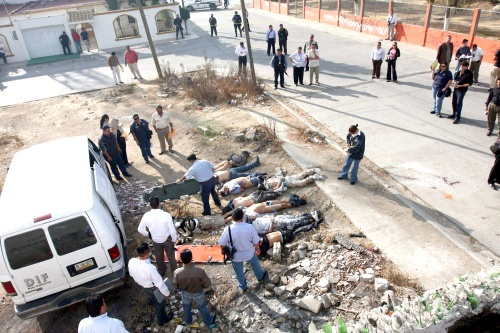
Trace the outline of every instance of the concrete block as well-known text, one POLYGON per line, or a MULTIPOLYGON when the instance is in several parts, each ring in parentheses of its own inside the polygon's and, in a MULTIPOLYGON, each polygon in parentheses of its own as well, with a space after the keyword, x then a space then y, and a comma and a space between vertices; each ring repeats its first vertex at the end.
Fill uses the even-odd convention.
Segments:
POLYGON ((321 299, 318 298, 314 296, 305 296, 298 303, 299 307, 308 311, 318 314, 321 309, 323 304, 321 300, 321 299))
POLYGON ((281 248, 282 250, 281 243, 279 242, 275 242, 273 246, 273 261, 280 262, 282 258, 281 253, 281 248))

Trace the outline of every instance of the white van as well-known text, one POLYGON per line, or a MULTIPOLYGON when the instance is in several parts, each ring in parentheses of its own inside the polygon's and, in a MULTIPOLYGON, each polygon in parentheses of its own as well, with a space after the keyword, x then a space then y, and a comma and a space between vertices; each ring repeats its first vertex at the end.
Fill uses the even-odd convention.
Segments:
POLYGON ((124 284, 126 265, 125 232, 117 198, 109 178, 109 172, 99 148, 85 136, 61 139, 33 146, 15 154, 8 172, 0 199, 0 280, 6 292, 14 301, 16 314, 23 320, 82 301, 91 294, 104 292, 124 284))

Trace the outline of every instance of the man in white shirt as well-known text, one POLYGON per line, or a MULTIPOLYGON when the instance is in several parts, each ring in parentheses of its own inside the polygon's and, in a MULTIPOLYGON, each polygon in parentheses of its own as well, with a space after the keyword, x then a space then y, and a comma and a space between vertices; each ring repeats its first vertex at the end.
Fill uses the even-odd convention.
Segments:
POLYGON ((309 61, 310 75, 310 81, 309 85, 312 85, 313 79, 313 75, 314 73, 316 83, 319 84, 319 50, 316 49, 316 44, 312 44, 310 49, 307 53, 307 57, 309 61))
POLYGON ((372 74, 372 79, 376 78, 379 79, 380 77, 380 71, 383 60, 385 55, 385 51, 381 46, 381 42, 378 42, 376 47, 372 50, 371 54, 371 58, 373 67, 372 74))
POLYGON ((198 160, 195 154, 190 154, 187 159, 191 166, 184 176, 182 176, 177 182, 181 182, 187 179, 194 178, 200 183, 201 189, 201 197, 203 204, 203 211, 202 215, 211 215, 211 210, 209 201, 210 195, 211 195, 217 207, 222 211, 222 208, 220 200, 215 189, 216 183, 216 179, 214 176, 214 167, 212 163, 206 160, 198 160))
POLYGON ((303 80, 304 72, 304 68, 306 61, 306 57, 304 53, 302 51, 302 47, 298 47, 297 51, 291 54, 289 58, 293 65, 293 77, 295 85, 298 86, 298 82, 299 83, 304 86, 303 80))
POLYGON ((137 248, 138 257, 129 260, 128 269, 130 275, 136 283, 140 285, 149 296, 155 307, 157 322, 159 326, 162 326, 169 322, 173 317, 172 313, 166 314, 166 308, 167 302, 165 301, 169 298, 170 293, 162 278, 159 274, 154 265, 152 265, 149 259, 150 253, 150 249, 147 243, 143 242, 137 248), (160 292, 163 297, 160 302, 160 292))
POLYGON ((268 274, 267 271, 263 270, 257 257, 260 253, 259 243, 260 239, 254 227, 250 224, 243 222, 244 213, 240 208, 236 208, 232 213, 233 221, 232 225, 224 229, 223 233, 218 242, 221 246, 222 255, 226 247, 235 248, 236 252, 231 260, 232 265, 235 272, 239 287, 241 288, 243 292, 246 292, 248 288, 243 266, 244 262, 250 263, 254 274, 259 282, 264 282, 268 274), (231 242, 228 229, 230 229, 232 241, 232 246, 231 242))
POLYGON ((155 112, 152 114, 151 123, 154 129, 157 134, 160 144, 161 148, 161 152, 159 154, 161 155, 166 153, 166 146, 165 141, 167 141, 170 153, 174 153, 172 139, 168 138, 168 134, 174 130, 173 125, 170 118, 168 113, 163 111, 162 105, 158 105, 155 112))
POLYGON ((89 317, 81 320, 78 327, 78 333, 93 333, 97 332, 102 333, 130 333, 126 330, 122 321, 108 317, 106 304, 100 294, 96 294, 88 297, 86 300, 86 307, 89 317))
POLYGON ((273 30, 273 26, 271 25, 269 25, 269 29, 266 34, 266 41, 268 45, 267 48, 267 55, 270 56, 270 53, 272 47, 272 52, 274 56, 275 54, 275 49, 276 35, 276 31, 273 30))
POLYGON ((166 267, 164 257, 164 252, 166 252, 168 258, 172 273, 177 269, 174 246, 177 239, 177 232, 172 220, 171 215, 160 208, 160 202, 157 196, 150 197, 150 204, 151 210, 143 215, 137 231, 144 236, 149 236, 152 240, 159 274, 162 276, 166 273, 166 267))
POLYGON ((480 66, 482 62, 484 54, 483 50, 476 45, 478 44, 473 44, 472 46, 471 53, 472 57, 471 59, 470 70, 472 71, 474 84, 478 85, 478 78, 480 66))
POLYGON ((243 42, 240 42, 239 46, 237 46, 235 50, 235 54, 238 55, 238 65, 239 67, 238 74, 241 75, 242 69, 245 76, 246 75, 247 55, 248 51, 245 47, 243 42))
POLYGON ((387 18, 387 31, 388 35, 386 39, 386 40, 390 40, 393 41, 395 34, 395 27, 397 23, 397 19, 395 14, 394 13, 392 9, 390 12, 390 13, 387 18))
POLYGON ((311 49, 311 45, 316 45, 316 49, 319 49, 319 45, 318 45, 317 41, 314 40, 314 36, 315 35, 311 34, 309 40, 305 42, 303 50, 306 56, 306 60, 305 71, 309 71, 309 59, 307 58, 307 54, 310 49, 311 49))

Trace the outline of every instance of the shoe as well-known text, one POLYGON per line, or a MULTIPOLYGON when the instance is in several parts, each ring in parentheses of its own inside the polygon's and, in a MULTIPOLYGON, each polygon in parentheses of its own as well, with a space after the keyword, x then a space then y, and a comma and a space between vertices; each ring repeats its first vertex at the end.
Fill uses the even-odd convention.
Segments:
POLYGON ((299 197, 298 201, 300 205, 306 205, 307 203, 307 202, 304 198, 300 197, 299 197))
POLYGON ((319 222, 320 218, 319 220, 319 216, 318 212, 320 211, 315 211, 311 212, 311 215, 316 222, 319 222))
POLYGON ((114 178, 118 181, 124 180, 124 178, 120 177, 116 177, 114 178))
POLYGON ((168 152, 165 150, 163 151, 162 151, 158 154, 161 155, 165 154, 168 152))
POLYGON ((264 282, 265 280, 268 276, 268 272, 265 270, 263 275, 261 279, 258 279, 258 282, 264 282))
POLYGON ((149 155, 149 159, 150 158, 154 159, 156 157, 153 155, 149 155))
POLYGON ((458 124, 459 120, 455 119, 453 122, 453 124, 458 124))
POLYGON ((173 154, 174 153, 176 152, 172 149, 169 149, 168 151, 173 154))
POLYGON ((256 157, 256 161, 255 162, 257 166, 260 166, 260 159, 258 155, 256 157))
POLYGON ((276 87, 275 85, 274 90, 277 90, 277 86, 276 87))
POLYGON ((210 213, 202 213, 203 216, 209 216, 212 214, 210 213))
POLYGON ((436 114, 436 112, 435 111, 431 111, 430 114, 436 114))
POLYGON ((117 82, 116 85, 119 85, 117 82))
POLYGON ((489 136, 491 136, 492 132, 493 131, 488 131, 486 135, 489 136))
POLYGON ((312 85, 312 82, 310 82, 309 85, 312 85))
POLYGON ((143 77, 139 77, 140 80, 144 80, 143 77))
POLYGON ((437 114, 436 112, 436 116, 439 118, 442 118, 442 115, 441 114, 437 114))
POLYGON ((336 178, 339 180, 343 180, 348 178, 341 177, 336 178))
POLYGON ((133 78, 137 80, 139 78, 135 77, 133 78))
POLYGON ((312 175, 312 179, 317 180, 323 180, 324 178, 325 177, 321 175, 316 173, 317 174, 312 175))
POLYGON ((298 86, 298 84, 294 84, 297 86, 298 86))
POLYGON ((473 84, 478 85, 479 85, 479 82, 476 82, 473 84))
POLYGON ((315 173, 320 173, 321 171, 321 169, 319 168, 315 168, 313 169, 315 173))
POLYGON ((124 176, 128 178, 133 177, 131 174, 125 174, 124 176))
POLYGON ((394 80, 394 83, 398 83, 398 80, 394 80))
POLYGON ((145 163, 148 164, 151 162, 148 160, 146 160, 145 163))
POLYGON ((352 182, 351 180, 350 185, 355 185, 357 183, 353 181, 352 182))
POLYGON ((183 36, 182 39, 185 39, 183 36))
POLYGON ((319 85, 320 84, 319 81, 315 81, 317 82, 315 83, 319 85))
POLYGON ((213 315, 213 320, 211 325, 208 326, 209 329, 212 330, 216 328, 217 327, 216 324, 216 314, 213 315))
POLYGON ((283 85, 281 85, 281 88, 285 88, 285 86, 283 85))
POLYGON ((165 324, 169 322, 173 319, 174 315, 172 312, 169 312, 167 315, 166 319, 165 324))
POLYGON ((372 76, 372 79, 375 79, 375 76, 372 76))
POLYGON ((119 82, 120 84, 124 84, 124 82, 120 81, 119 82))
POLYGON ((489 187, 494 190, 497 191, 497 189, 495 185, 496 184, 489 183, 491 184, 488 184, 489 187))
POLYGON ((449 119, 452 119, 456 117, 454 115, 450 115, 446 117, 449 119))
POLYGON ((304 85, 303 81, 302 83, 301 81, 300 85, 304 85))
POLYGON ((392 80, 386 80, 386 82, 390 82, 392 80))

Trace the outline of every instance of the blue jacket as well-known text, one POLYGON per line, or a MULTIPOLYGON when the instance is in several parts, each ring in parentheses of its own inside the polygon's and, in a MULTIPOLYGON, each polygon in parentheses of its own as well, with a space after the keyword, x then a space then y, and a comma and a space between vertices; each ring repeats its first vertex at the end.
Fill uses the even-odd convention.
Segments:
POLYGON ((365 145, 365 136, 363 132, 359 131, 358 135, 352 135, 350 132, 347 136, 347 142, 350 148, 349 148, 348 152, 351 156, 351 158, 356 160, 360 160, 364 157, 365 145))

